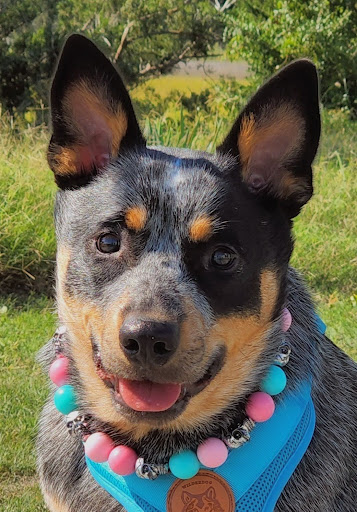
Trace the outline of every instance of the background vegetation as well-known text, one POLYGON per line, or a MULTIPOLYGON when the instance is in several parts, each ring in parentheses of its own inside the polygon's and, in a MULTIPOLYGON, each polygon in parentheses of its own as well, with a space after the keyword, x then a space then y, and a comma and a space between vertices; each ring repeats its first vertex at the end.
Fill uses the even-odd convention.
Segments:
POLYGON ((251 0, 247 2, 239 2, 229 11, 225 18, 226 29, 225 36, 228 46, 227 51, 232 59, 243 58, 248 62, 257 77, 265 77, 283 64, 290 62, 294 59, 307 56, 318 64, 321 84, 321 100, 326 107, 342 107, 356 115, 357 111, 357 68, 356 64, 357 52, 357 12, 355 0, 309 0, 304 2, 267 0, 251 0), (248 43, 254 40, 254 44, 248 43))
POLYGON ((169 72, 178 62, 196 58, 212 57, 225 51, 232 60, 245 58, 258 80, 264 79, 284 64, 298 57, 310 57, 317 63, 321 78, 322 102, 329 107, 343 107, 356 115, 357 79, 357 12, 354 0, 308 0, 303 2, 275 0, 177 0, 112 0, 105 2, 98 0, 3 0, 0 5, 0 98, 6 109, 32 110, 47 107, 49 80, 62 44, 69 33, 78 32, 88 36, 119 66, 127 82, 133 84, 159 74, 169 72))
POLYGON ((223 24, 218 12, 210 2, 205 0, 197 0, 193 2, 186 0, 113 0, 105 2, 97 0, 4 0, 0 7, 0 97, 7 108, 18 108, 22 110, 34 107, 40 108, 47 105, 49 78, 52 74, 57 57, 67 35, 77 31, 91 38, 111 59, 115 63, 119 62, 122 73, 128 83, 134 83, 151 75, 169 71, 180 61, 196 57, 205 57, 214 53, 213 48, 216 43, 222 40, 223 24))
POLYGON ((328 328, 327 335, 357 360, 356 328, 357 312, 357 222, 355 211, 357 200, 357 182, 355 174, 357 161, 356 126, 352 119, 355 97, 350 76, 355 70, 349 59, 355 49, 355 29, 349 24, 352 14, 349 2, 276 2, 242 1, 206 2, 120 1, 102 2, 78 0, 49 1, 5 1, 0 4, 0 102, 3 106, 0 116, 0 395, 0 511, 13 512, 45 511, 35 473, 34 441, 38 416, 47 393, 46 378, 35 362, 35 353, 53 333, 56 322, 53 297, 53 272, 55 248, 52 214, 55 186, 44 157, 49 134, 45 125, 48 78, 65 34, 74 30, 82 31, 96 40, 113 59, 123 39, 117 63, 125 70, 142 126, 149 143, 182 146, 213 151, 228 130, 232 121, 258 82, 288 60, 302 55, 312 57, 326 76, 326 93, 323 97, 323 135, 321 149, 315 163, 315 195, 295 222, 296 246, 292 262, 305 276, 317 302, 317 307, 328 328), (170 68, 187 46, 191 49, 183 56, 227 54, 235 59, 245 57, 254 72, 246 82, 208 78, 167 76, 148 80, 142 79, 170 68), (189 46, 201 29, 207 32, 200 46, 189 46), (309 24, 307 13, 323 13, 309 24), (346 28, 346 35, 340 32, 342 18, 346 28), (334 49, 330 39, 341 43, 334 49), (284 30, 284 15, 289 28, 284 30), (250 43, 242 45, 243 37, 250 43))

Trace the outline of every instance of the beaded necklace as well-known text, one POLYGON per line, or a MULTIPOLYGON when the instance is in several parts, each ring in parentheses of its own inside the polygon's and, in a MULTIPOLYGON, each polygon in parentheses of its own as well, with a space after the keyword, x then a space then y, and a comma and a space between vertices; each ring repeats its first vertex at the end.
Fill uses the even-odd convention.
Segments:
MULTIPOLYGON (((135 473, 138 477, 153 480, 160 475, 170 473, 180 479, 189 479, 196 475, 202 465, 208 468, 216 468, 222 465, 227 459, 230 450, 238 448, 250 440, 250 434, 256 423, 267 421, 274 415, 275 403, 272 397, 282 392, 286 385, 286 376, 283 367, 288 363, 291 351, 289 344, 285 341, 280 345, 279 350, 274 362, 268 370, 260 385, 260 389, 249 396, 245 408, 246 418, 229 433, 223 440, 212 436, 198 445, 196 453, 192 450, 185 450, 172 455, 165 464, 153 464, 146 461, 127 445, 115 445, 110 436, 103 432, 92 432, 90 425, 90 417, 77 411, 77 401, 74 387, 68 383, 69 360, 63 353, 63 343, 66 330, 65 326, 59 326, 53 338, 56 354, 56 358, 50 366, 49 375, 51 380, 58 388, 54 395, 54 403, 59 412, 66 415, 67 427, 70 433, 79 435, 84 444, 84 451, 87 458, 96 463, 108 462, 110 469, 118 475, 125 476, 135 473)), ((286 308, 282 311, 281 324, 282 331, 287 332, 292 322, 291 312, 286 308)))

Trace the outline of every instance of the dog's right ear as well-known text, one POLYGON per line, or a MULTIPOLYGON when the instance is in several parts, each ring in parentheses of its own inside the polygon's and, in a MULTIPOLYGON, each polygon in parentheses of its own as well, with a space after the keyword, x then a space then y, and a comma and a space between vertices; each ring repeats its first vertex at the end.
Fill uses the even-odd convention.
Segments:
POLYGON ((51 89, 51 110, 53 133, 48 150, 48 162, 55 175, 56 183, 62 188, 76 188, 87 183, 106 166, 109 161, 127 148, 146 145, 138 125, 129 95, 118 73, 110 62, 91 41, 80 35, 72 35, 67 40, 62 51, 51 89))

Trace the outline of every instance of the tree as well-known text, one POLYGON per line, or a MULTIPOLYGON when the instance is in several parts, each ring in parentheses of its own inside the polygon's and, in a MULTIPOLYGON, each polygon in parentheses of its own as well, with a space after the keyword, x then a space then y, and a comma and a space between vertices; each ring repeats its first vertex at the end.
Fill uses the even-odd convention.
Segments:
POLYGON ((70 33, 77 32, 89 37, 116 63, 129 84, 133 84, 146 77, 170 71, 178 62, 192 58, 205 57, 213 53, 215 44, 222 39, 223 28, 222 17, 213 4, 204 0, 191 1, 187 0, 115 0, 104 2, 97 0, 13 0, 2 4, 0 8, 0 97, 7 108, 17 107, 24 108, 29 104, 38 103, 47 104, 48 83, 61 47, 65 39, 70 33))

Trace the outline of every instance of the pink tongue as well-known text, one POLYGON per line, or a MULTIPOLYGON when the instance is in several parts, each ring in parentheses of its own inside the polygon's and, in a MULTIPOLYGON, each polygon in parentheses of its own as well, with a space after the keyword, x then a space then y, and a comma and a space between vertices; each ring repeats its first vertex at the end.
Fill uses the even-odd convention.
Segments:
POLYGON ((177 400, 181 392, 181 384, 172 383, 162 384, 149 381, 138 381, 123 379, 119 379, 119 392, 122 398, 127 405, 134 410, 138 411, 155 412, 164 411, 170 408, 177 400))

